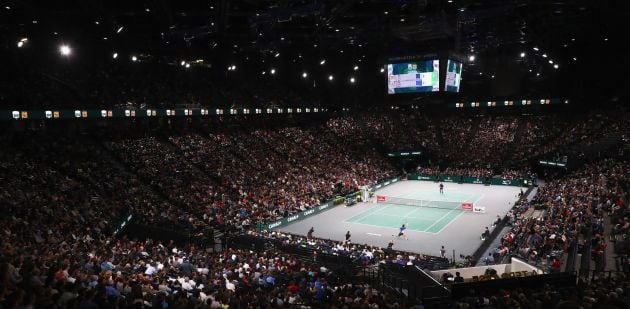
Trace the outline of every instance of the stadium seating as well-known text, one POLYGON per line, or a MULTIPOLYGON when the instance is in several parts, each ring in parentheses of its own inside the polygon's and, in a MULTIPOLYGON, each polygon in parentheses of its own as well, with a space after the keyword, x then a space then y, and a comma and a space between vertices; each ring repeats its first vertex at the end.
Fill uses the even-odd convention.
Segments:
MULTIPOLYGON (((518 178, 532 166, 524 164, 522 153, 543 154, 586 146, 594 139, 623 129, 621 116, 588 114, 556 123, 551 116, 521 118, 514 116, 458 121, 434 121, 417 113, 376 118, 366 115, 332 117, 324 122, 298 126, 263 127, 244 130, 187 129, 176 133, 168 131, 113 134, 55 136, 43 129, 2 137, 6 145, 1 153, 0 200, 7 214, 0 219, 5 236, 2 241, 3 307, 31 302, 37 306, 93 304, 126 306, 135 303, 160 304, 164 301, 177 307, 200 301, 222 304, 285 302, 317 305, 350 302, 383 306, 396 302, 396 293, 384 289, 375 297, 373 287, 350 285, 356 274, 340 277, 330 269, 341 261, 355 270, 376 266, 380 262, 432 269, 449 268, 449 260, 413 253, 387 251, 382 248, 283 234, 257 234, 250 229, 258 222, 275 220, 400 173, 400 168, 382 152, 409 145, 445 155, 453 165, 418 167, 417 171, 429 174, 444 173, 477 177, 492 174, 518 178), (181 244, 153 239, 131 239, 113 235, 118 222, 132 212, 135 221, 146 226, 168 227, 191 234, 230 226, 230 231, 252 233, 253 237, 266 239, 258 249, 230 248, 220 253, 213 252, 213 244, 181 244), (486 150, 478 150, 470 160, 459 154, 469 142, 493 145, 486 150), (576 124, 590 118, 591 127, 576 124), (563 134, 541 133, 541 127, 563 134), (498 153, 503 160, 489 160, 498 153), (565 126, 578 125, 568 133, 565 126), (314 262, 304 256, 319 256, 314 262)), ((627 161, 603 159, 548 181, 531 200, 515 206, 509 218, 511 229, 497 250, 503 258, 515 253, 554 272, 549 257, 566 255, 576 237, 584 238, 589 246, 582 248, 599 264, 608 234, 604 235, 603 217, 611 212, 619 222, 614 235, 628 233, 624 221, 629 172, 627 161), (541 211, 540 220, 531 216, 533 210, 541 211), (592 234, 585 233, 589 222, 592 234)), ((606 302, 625 293, 610 287, 609 294, 588 296, 606 302)), ((486 302, 483 294, 474 299, 455 300, 464 303, 486 302)), ((625 287, 619 280, 594 285, 625 287)), ((488 304, 502 303, 489 295, 488 304)), ((509 301, 524 304, 530 302, 520 298, 509 301)), ((516 280, 524 274, 513 273, 516 280)))

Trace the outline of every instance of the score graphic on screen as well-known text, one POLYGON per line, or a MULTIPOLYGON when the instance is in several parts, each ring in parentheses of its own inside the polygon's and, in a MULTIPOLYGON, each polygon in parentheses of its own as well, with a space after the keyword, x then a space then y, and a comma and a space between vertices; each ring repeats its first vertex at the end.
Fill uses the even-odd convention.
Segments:
POLYGON ((444 91, 451 92, 459 92, 460 87, 462 67, 462 63, 457 61, 451 60, 449 59, 447 63, 447 69, 445 87, 444 91))
POLYGON ((419 92, 430 92, 439 91, 439 60, 430 60, 426 61, 421 61, 405 63, 388 64, 388 94, 408 93, 419 92))

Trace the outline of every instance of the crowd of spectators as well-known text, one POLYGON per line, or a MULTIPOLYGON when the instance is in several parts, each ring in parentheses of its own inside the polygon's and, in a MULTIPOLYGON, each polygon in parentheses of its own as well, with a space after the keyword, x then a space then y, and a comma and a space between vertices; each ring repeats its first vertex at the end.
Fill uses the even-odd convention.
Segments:
POLYGON ((465 168, 447 167, 443 172, 444 175, 455 176, 466 176, 479 178, 490 177, 492 176, 492 170, 487 168, 471 168, 473 167, 465 168))
POLYGON ((466 150, 466 157, 459 161, 460 164, 478 167, 479 166, 485 166, 495 167, 500 165, 507 147, 514 139, 515 132, 519 122, 517 117, 511 116, 503 116, 501 117, 485 117, 481 119, 478 127, 471 139, 468 147, 466 150))
POLYGON ((465 162, 470 156, 470 142, 473 137, 475 131, 474 127, 478 126, 479 120, 476 118, 453 116, 449 116, 439 120, 438 125, 439 125, 438 129, 442 137, 442 143, 439 149, 438 156, 450 163, 447 165, 454 167, 461 167, 461 162, 465 162))
POLYGON ((396 175, 394 168, 384 158, 373 151, 365 152, 366 144, 358 144, 361 140, 353 139, 355 143, 349 144, 333 133, 325 132, 326 127, 304 128, 293 127, 276 130, 264 129, 246 132, 187 134, 170 136, 164 141, 152 136, 108 141, 107 146, 115 153, 136 173, 166 194, 176 203, 183 204, 199 213, 204 213, 204 221, 221 225, 226 223, 245 228, 261 221, 272 221, 309 209, 335 197, 357 191, 362 186, 369 186, 396 175))
POLYGON ((630 284, 628 277, 621 275, 610 279, 600 277, 590 282, 581 281, 576 287, 559 287, 549 284, 544 284, 539 287, 510 289, 506 288, 495 292, 475 290, 455 303, 453 308, 627 308, 630 303, 630 284))
POLYGON ((557 161, 564 161, 567 157, 581 154, 592 144, 613 133, 626 137, 629 133, 623 124, 628 117, 628 112, 622 109, 615 109, 606 111, 594 111, 588 113, 568 116, 555 114, 524 117, 525 124, 521 135, 517 142, 513 143, 514 149, 506 162, 515 168, 526 164, 529 160, 541 157, 557 161))
POLYGON ((533 199, 516 207, 510 215, 511 231, 504 236, 497 252, 504 253, 510 252, 518 254, 530 262, 551 267, 554 258, 559 258, 573 246, 579 247, 582 254, 590 254, 598 267, 603 267, 606 242, 604 230, 604 213, 624 205, 623 198, 627 195, 629 166, 625 163, 612 160, 604 160, 586 166, 562 179, 550 181, 540 188, 533 199), (543 212, 540 216, 533 216, 530 207, 543 212), (591 252, 583 252, 590 248, 591 252))
POLYGON ((290 251, 294 251, 305 250, 311 254, 315 260, 320 259, 326 255, 334 257, 339 257, 353 264, 364 267, 372 264, 381 263, 391 263, 399 265, 414 265, 426 269, 434 270, 448 268, 451 263, 447 258, 422 254, 399 251, 394 249, 395 244, 393 240, 388 248, 384 248, 363 244, 354 243, 349 240, 340 242, 327 239, 322 239, 310 236, 304 236, 292 234, 284 232, 268 231, 251 231, 247 234, 261 239, 273 241, 284 247, 290 247, 290 251))
MULTIPOLYGON (((274 307, 296 305, 315 309, 323 303, 354 307, 375 306, 397 308, 403 305, 390 294, 362 285, 355 285, 339 277, 320 263, 301 260, 299 256, 270 248, 260 251, 231 248, 218 253, 203 247, 150 240, 136 240, 112 237, 117 221, 131 211, 141 215, 138 223, 193 229, 195 224, 203 224, 193 202, 179 198, 162 178, 146 185, 115 162, 101 145, 89 139, 59 137, 53 142, 45 135, 30 134, 27 139, 7 140, 1 156, 0 201, 8 215, 0 217, 3 237, 0 243, 0 303, 3 308, 37 307, 104 308, 170 307, 177 308, 265 307, 269 304, 274 307), (191 207, 174 207, 169 200, 191 207), (155 191, 162 191, 168 198, 155 191)), ((147 169, 155 162, 148 160, 146 150, 165 159, 158 167, 169 166, 163 173, 185 171, 188 179, 197 177, 186 164, 173 162, 168 147, 151 138, 134 140, 145 163, 137 166, 147 169)), ((333 246, 356 250, 348 244, 329 243, 333 246)), ((131 148, 129 141, 117 141, 110 144, 125 143, 131 148)), ((142 180, 145 175, 132 168, 142 180)), ((115 152, 123 157, 129 154, 115 152)))
MULTIPOLYGON (((210 307, 303 304, 317 307, 324 302, 342 307, 399 307, 389 294, 367 287, 348 284, 315 258, 311 263, 281 249, 283 245, 307 248, 321 255, 345 256, 356 265, 367 265, 380 261, 431 268, 446 267, 445 259, 363 245, 284 234, 251 234, 281 243, 267 250, 228 249, 220 253, 198 247, 148 239, 139 241, 112 237, 117 222, 131 213, 139 214, 136 223, 193 231, 208 227, 230 225, 246 231, 256 222, 277 220, 400 173, 375 144, 390 150, 404 145, 429 149, 453 159, 454 165, 441 170, 437 167, 419 167, 417 173, 482 177, 493 174, 502 163, 493 161, 491 168, 476 161, 465 162, 466 141, 485 144, 494 151, 480 154, 481 159, 497 153, 509 158, 505 145, 525 141, 524 152, 544 154, 560 148, 577 137, 588 145, 591 138, 625 130, 619 117, 608 114, 596 116, 594 122, 568 130, 549 129, 550 134, 538 132, 548 127, 557 128, 552 119, 533 126, 535 120, 510 117, 474 120, 434 122, 422 116, 336 117, 317 125, 223 131, 204 131, 120 138, 75 136, 51 138, 43 132, 25 132, 13 139, 4 137, 5 145, 0 153, 0 201, 6 212, 1 218, 0 263, 2 279, 0 298, 3 307, 53 306, 82 307, 132 306, 193 307, 206 304, 210 307), (514 140, 520 121, 524 137, 514 140), (419 119, 429 124, 418 125, 419 119)), ((512 227, 496 251, 499 257, 516 252, 527 260, 558 272, 558 258, 574 244, 600 262, 605 250, 604 215, 608 212, 625 213, 629 169, 627 163, 603 159, 540 188, 533 200, 516 206, 508 217, 512 227), (533 208, 542 213, 532 217, 533 208)), ((498 174, 507 179, 518 178, 522 170, 507 167, 498 174)), ((610 289, 603 295, 592 298, 607 300, 620 297, 622 292, 610 289)), ((630 223, 621 221, 618 230, 630 229, 630 223)), ((498 305, 502 300, 487 300, 498 305)))

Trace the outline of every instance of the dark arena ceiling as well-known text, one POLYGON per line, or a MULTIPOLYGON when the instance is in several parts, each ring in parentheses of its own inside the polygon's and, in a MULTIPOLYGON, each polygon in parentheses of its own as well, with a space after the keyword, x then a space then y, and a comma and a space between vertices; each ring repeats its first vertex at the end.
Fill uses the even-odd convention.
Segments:
POLYGON ((114 60, 114 52, 119 61, 130 61, 132 55, 145 62, 159 62, 174 65, 186 64, 214 71, 217 82, 225 82, 227 67, 236 66, 239 76, 264 78, 272 68, 277 70, 277 79, 295 88, 310 92, 316 83, 325 84, 328 76, 333 74, 340 85, 334 91, 352 87, 346 81, 351 77, 358 79, 352 91, 387 100, 384 73, 380 72, 388 56, 410 55, 446 51, 459 55, 465 60, 461 93, 451 99, 468 99, 525 95, 550 95, 612 99, 621 96, 630 83, 626 75, 628 61, 624 51, 630 5, 627 1, 537 1, 515 0, 491 1, 445 0, 362 0, 346 1, 332 0, 306 1, 228 0, 187 1, 146 0, 142 1, 102 0, 49 1, 29 0, 3 0, 0 9, 0 37, 5 65, 38 65, 44 70, 52 62, 59 61, 59 44, 71 45, 75 61, 85 67, 114 60), (309 82, 305 83, 299 76, 308 73, 309 82))

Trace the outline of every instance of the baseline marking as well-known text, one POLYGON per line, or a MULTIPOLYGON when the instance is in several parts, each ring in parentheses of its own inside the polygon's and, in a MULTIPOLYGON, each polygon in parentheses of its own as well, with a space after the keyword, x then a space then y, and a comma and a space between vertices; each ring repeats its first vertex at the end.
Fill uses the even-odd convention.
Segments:
MULTIPOLYGON (((439 230, 437 233, 438 234, 440 233, 445 229, 453 222, 457 220, 459 216, 460 216, 465 212, 463 211, 459 214, 439 230)), ((478 199, 473 202, 473 206, 475 204, 484 197, 485 197, 485 194, 482 194, 478 199)))
POLYGON ((354 220, 352 219, 359 221, 368 217, 372 215, 388 208, 390 206, 387 204, 385 205, 380 207, 376 206, 363 212, 349 218, 343 221, 343 222, 347 222, 352 223, 352 222, 347 220, 354 220), (363 218, 360 217, 364 216, 363 217, 363 218), (357 218, 362 218, 360 219, 357 218))
POLYGON ((369 233, 366 233, 366 234, 380 237, 383 236, 381 234, 371 233, 367 232, 369 233))
POLYGON ((436 224, 447 216, 452 212, 456 209, 454 209, 449 211, 437 220, 434 223, 424 230, 425 231, 427 231, 436 224))

